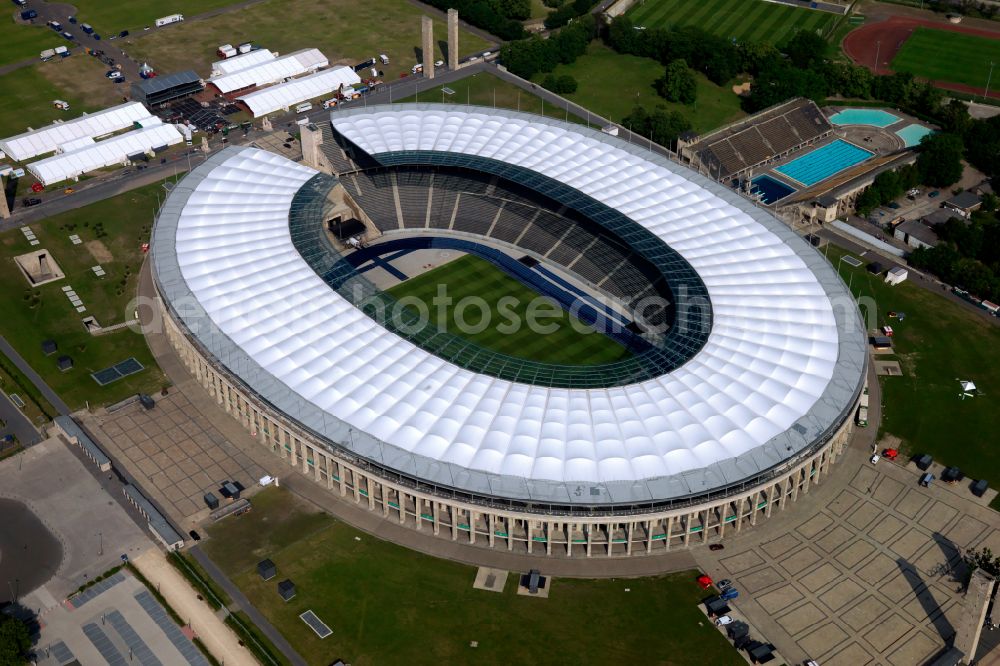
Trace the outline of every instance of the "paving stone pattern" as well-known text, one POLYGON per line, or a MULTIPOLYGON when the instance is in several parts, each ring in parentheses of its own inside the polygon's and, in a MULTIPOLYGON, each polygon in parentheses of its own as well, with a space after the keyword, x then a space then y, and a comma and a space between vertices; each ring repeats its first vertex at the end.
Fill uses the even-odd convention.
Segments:
POLYGON ((223 437, 210 421, 179 391, 173 391, 166 396, 157 396, 155 409, 147 410, 136 404, 115 413, 88 417, 87 425, 95 430, 95 434, 113 457, 123 462, 144 490, 173 517, 186 524, 185 519, 208 514, 202 496, 207 492, 218 494, 219 485, 226 480, 240 481, 245 487, 251 488, 267 472, 223 437))
POLYGON ((895 465, 857 464, 860 452, 851 453, 849 482, 817 488, 816 512, 794 510, 749 539, 736 541, 717 554, 716 576, 732 578, 745 595, 736 605, 791 659, 787 645, 793 642, 803 654, 828 666, 894 665, 909 666, 932 659, 952 637, 960 608, 959 584, 955 579, 961 564, 961 550, 972 547, 1000 548, 1000 526, 994 514, 941 489, 920 489, 910 471, 895 465), (796 524, 795 514, 804 515, 796 524))

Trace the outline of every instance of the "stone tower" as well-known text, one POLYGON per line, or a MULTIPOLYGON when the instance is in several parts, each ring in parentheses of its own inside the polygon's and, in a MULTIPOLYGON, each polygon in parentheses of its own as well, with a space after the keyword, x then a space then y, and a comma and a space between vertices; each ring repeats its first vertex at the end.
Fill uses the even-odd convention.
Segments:
POLYGON ((423 16, 421 20, 422 36, 423 68, 423 76, 428 79, 434 78, 434 53, 433 30, 433 22, 431 18, 427 16, 423 16))
POLYGON ((448 67, 453 71, 458 69, 459 63, 458 28, 458 11, 455 9, 448 9, 447 16, 448 67))

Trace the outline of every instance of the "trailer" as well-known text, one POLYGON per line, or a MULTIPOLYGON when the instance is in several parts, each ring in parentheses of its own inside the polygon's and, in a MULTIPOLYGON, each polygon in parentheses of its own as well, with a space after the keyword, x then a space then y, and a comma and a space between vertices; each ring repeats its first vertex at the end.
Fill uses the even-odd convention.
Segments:
POLYGON ((71 51, 65 46, 59 46, 54 49, 55 54, 63 58, 69 57, 71 55, 71 51))
POLYGON ((48 49, 41 51, 40 56, 41 61, 46 61, 50 60, 55 57, 56 53, 54 49, 48 49))
POLYGON ((222 58, 229 58, 234 56, 238 53, 236 49, 230 44, 223 44, 218 47, 217 51, 217 55, 222 58))
POLYGON ((239 54, 244 54, 250 52, 253 48, 251 42, 246 42, 238 45, 238 50, 239 54))
POLYGON ((155 20, 156 27, 161 27, 175 23, 180 22, 184 20, 184 16, 178 13, 162 17, 155 20))

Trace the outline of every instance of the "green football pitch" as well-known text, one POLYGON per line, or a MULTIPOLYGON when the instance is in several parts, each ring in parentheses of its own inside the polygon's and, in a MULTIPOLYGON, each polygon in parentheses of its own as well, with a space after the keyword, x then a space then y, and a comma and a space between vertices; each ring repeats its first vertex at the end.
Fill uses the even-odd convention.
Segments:
POLYGON ((906 40, 891 64, 893 71, 908 72, 925 79, 963 84, 982 88, 986 85, 990 72, 990 63, 1000 63, 1000 40, 947 31, 919 27, 906 40))
POLYGON ((817 30, 826 36, 838 17, 831 13, 770 3, 762 0, 641 0, 628 16, 635 24, 650 28, 668 26, 694 25, 712 34, 743 41, 767 42, 780 45, 798 30, 817 30))
POLYGON ((484 259, 471 255, 467 255, 393 287, 388 293, 416 311, 424 306, 428 314, 439 327, 489 349, 513 356, 546 363, 576 365, 592 365, 613 362, 629 357, 632 353, 615 341, 600 333, 586 330, 583 324, 553 303, 539 305, 540 296, 484 259), (432 302, 441 287, 452 300, 450 306, 439 308, 432 302), (540 308, 539 316, 535 317, 538 326, 529 325, 529 314, 533 307, 540 308), (545 311, 553 316, 544 316, 545 311))

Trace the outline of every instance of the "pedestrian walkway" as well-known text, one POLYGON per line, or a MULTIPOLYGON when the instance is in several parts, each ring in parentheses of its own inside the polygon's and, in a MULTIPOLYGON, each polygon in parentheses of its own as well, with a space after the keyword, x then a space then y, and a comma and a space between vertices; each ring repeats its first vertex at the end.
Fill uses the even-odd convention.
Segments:
POLYGON ((160 593, 177 614, 182 618, 217 659, 228 666, 257 666, 257 662, 247 649, 241 646, 237 637, 232 631, 196 593, 187 582, 166 560, 162 552, 152 549, 131 561, 135 566, 160 593))

